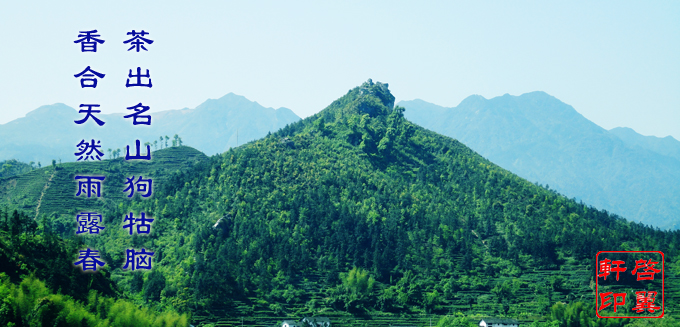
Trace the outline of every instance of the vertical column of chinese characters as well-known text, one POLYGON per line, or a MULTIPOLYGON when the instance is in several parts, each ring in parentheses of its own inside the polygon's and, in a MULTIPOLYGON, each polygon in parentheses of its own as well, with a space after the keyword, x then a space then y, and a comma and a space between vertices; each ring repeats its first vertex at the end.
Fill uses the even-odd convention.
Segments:
MULTIPOLYGON (((102 186, 105 176, 83 175, 76 175, 75 179, 78 183, 76 197, 82 196, 91 197, 101 197, 102 186)), ((98 235, 105 227, 100 224, 103 220, 101 214, 87 211, 76 214, 77 228, 76 234, 91 234, 98 235)), ((89 142, 83 139, 76 145, 77 151, 73 154, 77 157, 76 161, 100 160, 104 154, 100 151, 101 141, 91 138, 89 142)), ((79 251, 79 256, 74 265, 81 266, 82 270, 96 272, 98 267, 107 265, 100 258, 99 251, 88 248, 79 251)), ((96 29, 88 31, 80 31, 74 43, 79 44, 82 53, 92 52, 96 54, 98 45, 106 42, 98 37, 102 36, 98 34, 96 29)), ((106 75, 95 70, 88 66, 73 77, 80 79, 80 86, 84 89, 95 89, 99 79, 103 79, 106 75)), ((100 127, 106 123, 98 118, 93 114, 100 113, 99 104, 80 104, 80 113, 85 115, 82 119, 73 121, 78 125, 82 125, 90 119, 100 127)))
MULTIPOLYGON (((124 270, 129 269, 132 271, 139 269, 151 270, 152 266, 152 258, 155 253, 142 248, 138 250, 131 248, 127 250, 126 248, 124 270)), ((151 223, 155 220, 147 216, 145 212, 140 212, 138 218, 134 217, 134 214, 131 212, 123 218, 123 228, 128 230, 129 235, 133 235, 133 229, 138 235, 143 234, 149 235, 151 231, 151 223)), ((126 177, 126 187, 123 192, 129 192, 128 198, 132 198, 136 191, 142 198, 149 198, 152 194, 153 182, 151 178, 145 178, 141 175, 137 176, 126 177)), ((136 67, 136 74, 130 68, 126 85, 127 88, 134 87, 141 87, 152 88, 152 83, 149 70, 145 69, 145 74, 142 74, 142 67, 136 67)), ((154 41, 145 37, 149 33, 142 30, 139 33, 134 30, 126 34, 132 37, 122 43, 130 45, 129 51, 135 50, 138 54, 141 50, 148 51, 145 45, 153 44, 154 41)), ((124 116, 124 118, 132 118, 132 125, 151 125, 151 115, 142 115, 151 108, 148 106, 144 106, 140 101, 139 103, 127 108, 127 110, 133 110, 131 114, 124 116)), ((146 154, 142 155, 140 150, 141 142, 138 138, 135 142, 135 155, 130 155, 130 145, 126 146, 126 153, 125 160, 151 160, 150 142, 145 143, 146 149, 146 154)))

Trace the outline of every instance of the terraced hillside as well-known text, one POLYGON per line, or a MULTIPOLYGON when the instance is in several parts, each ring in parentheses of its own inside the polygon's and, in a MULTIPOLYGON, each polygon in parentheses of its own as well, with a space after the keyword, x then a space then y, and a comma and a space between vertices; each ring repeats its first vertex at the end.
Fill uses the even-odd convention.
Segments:
MULTIPOLYGON (((289 314, 277 313, 256 298, 249 298, 242 301, 234 301, 229 310, 218 310, 209 315, 197 315, 193 317, 195 323, 211 323, 216 326, 229 327, 241 326, 242 321, 246 326, 269 327, 288 319, 296 320, 308 316, 322 316, 330 318, 333 323, 344 326, 388 327, 398 325, 409 325, 423 327, 434 325, 442 316, 465 312, 469 321, 476 324, 482 317, 497 316, 506 316, 515 318, 527 325, 535 321, 547 321, 548 303, 568 303, 579 302, 594 303, 594 264, 580 265, 570 260, 558 269, 525 271, 518 278, 522 285, 512 294, 513 298, 505 310, 497 293, 492 291, 476 290, 460 291, 454 292, 453 297, 443 301, 441 310, 436 313, 415 312, 403 313, 384 312, 376 310, 360 315, 355 315, 326 306, 324 300, 328 294, 322 289, 323 281, 318 273, 309 274, 306 278, 296 281, 296 288, 302 290, 305 295, 298 304, 282 304, 282 311, 289 314)), ((666 270, 665 286, 666 315, 680 319, 678 307, 680 300, 680 278, 671 270, 666 270)), ((500 283, 514 279, 506 277, 494 279, 492 283, 500 283)), ((625 291, 625 286, 618 289, 625 291)))
POLYGON ((64 234, 75 222, 74 218, 76 213, 83 211, 91 211, 100 212, 102 207, 106 205, 116 205, 122 201, 126 201, 128 193, 124 193, 126 178, 142 175, 146 178, 153 178, 153 190, 159 190, 173 172, 187 169, 207 158, 204 154, 190 147, 182 146, 167 148, 153 152, 151 161, 126 161, 122 158, 92 162, 79 162, 58 164, 37 169, 25 174, 0 179, 0 204, 23 211, 37 219, 41 217, 49 217, 56 222, 62 222, 66 224, 57 224, 56 228, 64 234), (82 175, 105 176, 101 198, 75 197, 77 186, 76 175, 82 175))

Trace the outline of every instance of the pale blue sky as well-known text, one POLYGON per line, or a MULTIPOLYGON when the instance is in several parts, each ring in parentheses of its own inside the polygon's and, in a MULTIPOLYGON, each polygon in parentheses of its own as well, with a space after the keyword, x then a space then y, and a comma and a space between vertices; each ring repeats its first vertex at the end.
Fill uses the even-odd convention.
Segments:
POLYGON ((140 101, 154 111, 194 107, 209 98, 218 98, 232 91, 268 107, 288 107, 302 117, 314 114, 368 78, 388 83, 398 101, 417 98, 444 106, 454 106, 473 93, 489 98, 509 93, 513 95, 542 90, 569 104, 587 118, 608 129, 619 126, 630 127, 645 135, 680 137, 680 1, 568 1, 482 1, 478 2, 368 1, 242 1, 238 2, 216 1, 71 1, 67 4, 53 1, 4 1, 0 6, 0 125, 13 120, 42 105, 61 102, 76 108, 81 103, 99 103, 104 113, 121 112, 140 101), (80 30, 97 29, 106 41, 96 53, 82 53, 74 42, 80 30), (127 70, 139 66, 151 70, 153 89, 126 89, 125 85, 127 70), (125 32, 145 29, 156 42, 143 53, 127 52, 125 32), (81 89, 73 76, 88 66, 106 75, 96 89, 81 89))

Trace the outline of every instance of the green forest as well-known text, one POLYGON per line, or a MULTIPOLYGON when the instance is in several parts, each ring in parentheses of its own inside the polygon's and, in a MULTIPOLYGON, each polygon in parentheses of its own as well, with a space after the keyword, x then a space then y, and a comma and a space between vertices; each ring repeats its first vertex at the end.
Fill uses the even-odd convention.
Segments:
POLYGON ((105 270, 99 273, 83 274, 73 266, 73 255, 83 245, 80 239, 63 239, 49 229, 49 224, 38 224, 30 217, 16 211, 10 212, 0 209, 0 326, 78 326, 173 327, 188 326, 189 316, 169 310, 159 312, 148 307, 139 305, 122 294, 110 277, 110 273, 105 270))
MULTIPOLYGON (((369 81, 343 95, 321 112, 260 139, 212 157, 200 157, 181 144, 155 152, 173 151, 174 167, 159 159, 146 166, 117 159, 93 163, 75 163, 33 170, 23 183, 16 177, 1 178, 0 246, 1 292, 0 324, 16 326, 177 326, 198 325, 231 326, 271 326, 286 318, 296 319, 306 316, 329 316, 335 325, 386 326, 397 324, 452 326, 473 326, 483 317, 513 317, 528 326, 675 326, 680 302, 680 231, 664 231, 632 222, 565 197, 546 187, 528 182, 491 163, 461 143, 407 122, 386 84, 369 81), (663 319, 602 319, 595 316, 595 256, 598 251, 662 251, 665 255, 665 315, 663 319), (51 173, 63 176, 50 189, 62 188, 69 197, 74 191, 73 172, 95 168, 118 181, 131 172, 159 176, 152 198, 124 198, 121 183, 110 183, 102 200, 59 202, 42 187, 51 173), (75 237, 75 211, 94 209, 102 213, 106 229, 99 236, 75 237), (85 275, 72 265, 78 250, 86 246, 99 250, 106 265, 100 272, 85 275), (152 271, 124 271, 125 249, 142 247, 155 252, 152 271), (155 219, 150 235, 129 235, 122 227, 124 216, 131 212, 137 217, 142 212, 155 219), (20 198, 5 196, 12 183, 26 186, 20 198), (48 205, 37 212, 32 206, 37 195, 48 205)), ((626 293, 640 285, 620 285, 626 293)), ((649 286, 661 288, 659 279, 649 286)))
POLYGON ((9 177, 22 174, 30 171, 37 168, 41 168, 41 164, 39 161, 36 168, 34 161, 33 163, 32 161, 28 164, 13 159, 11 160, 0 161, 0 178, 9 177))

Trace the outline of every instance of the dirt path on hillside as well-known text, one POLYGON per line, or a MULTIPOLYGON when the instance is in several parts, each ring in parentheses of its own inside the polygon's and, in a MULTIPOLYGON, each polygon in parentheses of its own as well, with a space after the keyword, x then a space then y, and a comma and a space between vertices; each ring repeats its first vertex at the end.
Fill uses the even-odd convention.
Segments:
POLYGON ((34 219, 35 220, 36 220, 39 214, 39 211, 42 199, 46 191, 49 187, 51 183, 51 182, 56 174, 57 170, 55 169, 45 185, 42 191, 39 199, 37 204, 36 211, 36 215, 34 219))

